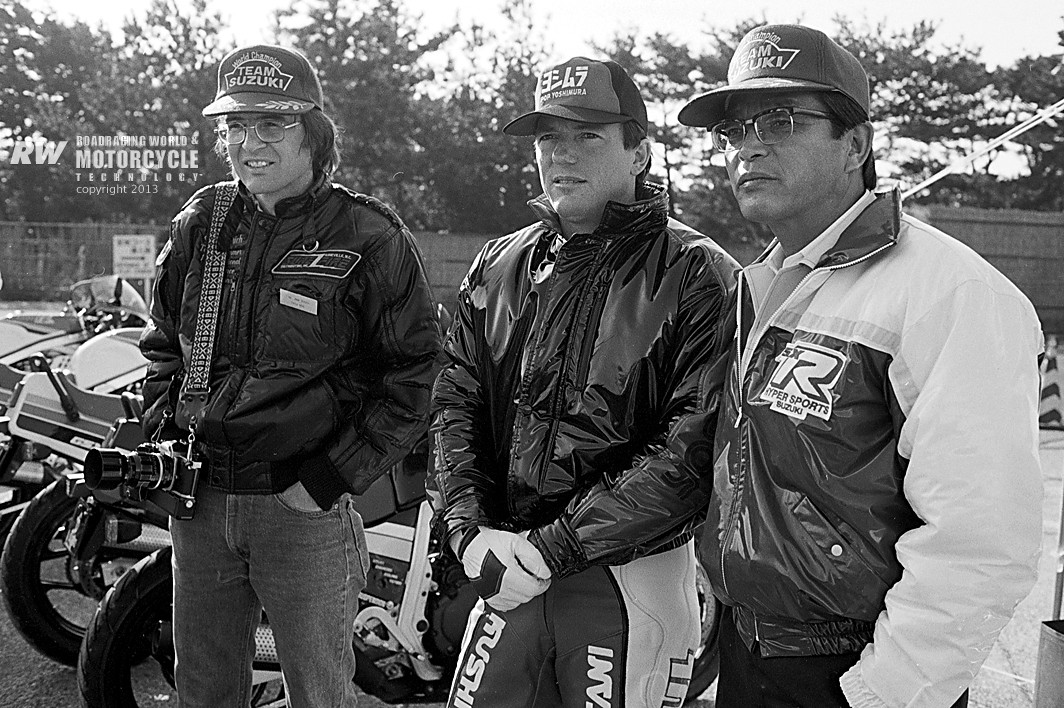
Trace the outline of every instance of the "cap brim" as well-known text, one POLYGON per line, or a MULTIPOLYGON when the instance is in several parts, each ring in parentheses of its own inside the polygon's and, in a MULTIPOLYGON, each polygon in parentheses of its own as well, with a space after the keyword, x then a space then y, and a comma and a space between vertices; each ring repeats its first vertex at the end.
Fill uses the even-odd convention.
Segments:
POLYGON ((580 122, 601 124, 622 123, 636 119, 630 116, 584 108, 557 105, 559 106, 548 106, 542 109, 524 114, 513 120, 503 127, 503 133, 514 136, 529 136, 534 135, 538 118, 545 116, 561 118, 580 122))
POLYGON ((213 102, 202 110, 202 116, 211 117, 237 112, 260 113, 271 113, 295 115, 306 113, 315 108, 315 103, 297 100, 268 93, 252 93, 236 93, 225 96, 213 102))
POLYGON ((811 81, 767 77, 747 80, 740 85, 719 87, 694 98, 681 109, 677 117, 681 124, 694 127, 710 127, 723 120, 726 101, 733 94, 754 91, 780 91, 795 90, 838 91, 835 87, 811 81))

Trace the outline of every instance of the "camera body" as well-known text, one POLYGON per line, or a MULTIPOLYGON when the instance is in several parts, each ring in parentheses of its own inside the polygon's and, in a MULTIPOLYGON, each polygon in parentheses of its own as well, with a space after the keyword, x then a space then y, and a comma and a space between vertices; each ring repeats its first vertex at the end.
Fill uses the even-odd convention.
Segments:
POLYGON ((202 464, 175 451, 173 442, 156 443, 144 442, 131 451, 119 448, 96 448, 89 451, 84 462, 85 482, 90 490, 118 490, 122 498, 136 504, 151 503, 177 519, 192 519, 195 507, 195 496, 202 464))

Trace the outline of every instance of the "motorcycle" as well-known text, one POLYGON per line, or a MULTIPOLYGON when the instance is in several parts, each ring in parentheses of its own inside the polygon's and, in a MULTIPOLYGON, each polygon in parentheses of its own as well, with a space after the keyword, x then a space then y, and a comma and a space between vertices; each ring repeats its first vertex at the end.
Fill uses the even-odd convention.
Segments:
MULTIPOLYGON (((32 375, 47 376, 55 394, 36 392, 42 379, 35 379, 26 395, 60 400, 72 422, 77 423, 78 410, 68 389, 68 384, 99 393, 111 393, 134 388, 145 375, 147 363, 137 348, 137 340, 149 316, 146 304, 134 288, 120 277, 111 275, 87 279, 72 286, 66 309, 59 317, 15 314, 0 320, 0 544, 15 519, 33 495, 68 466, 60 460, 56 470, 48 467, 51 451, 46 441, 40 445, 27 444, 13 436, 10 407, 15 390, 25 391, 25 380, 32 375), (65 374, 54 373, 53 369, 65 369, 65 374)), ((68 437, 76 443, 82 438, 77 431, 66 430, 68 437)))
MULTIPOLYGON (((47 485, 25 506, 10 529, 0 557, 0 593, 14 627, 37 651, 60 663, 75 667, 83 636, 99 601, 120 576, 138 560, 153 551, 169 545, 168 518, 166 512, 150 504, 132 505, 124 502, 117 493, 98 492, 94 497, 85 487, 82 474, 74 466, 47 485)), ((100 443, 133 450, 144 439, 136 418, 140 411, 136 397, 117 397, 123 416, 100 443)))
MULTIPOLYGON (((478 598, 459 561, 439 547, 429 532, 432 512, 423 490, 428 461, 427 443, 378 480, 355 502, 362 516, 372 564, 351 634, 356 656, 355 684, 364 692, 390 704, 446 701, 468 615, 478 598)), ((135 708, 172 693, 173 676, 171 548, 162 548, 135 563, 106 594, 87 630, 78 661, 78 680, 84 703, 91 708, 135 708), (153 678, 146 678, 137 660, 150 653, 162 670, 153 678)), ((699 585, 702 631, 688 692, 692 700, 705 691, 716 677, 719 662, 716 646, 720 607, 702 576, 699 585)), ((280 667, 268 618, 265 614, 256 632, 253 664, 256 695, 260 700, 271 686, 279 683, 280 667)), ((285 705, 281 697, 269 705, 285 705)))
POLYGON ((142 327, 147 323, 149 314, 147 305, 135 288, 119 276, 107 275, 79 281, 70 287, 70 297, 61 313, 41 312, 26 313, 16 312, 0 319, 0 364, 10 366, 18 370, 27 370, 27 364, 33 356, 43 356, 52 368, 66 368, 70 357, 79 346, 100 333, 122 327, 142 327))
MULTIPOLYGON (((84 630, 105 590, 136 560, 166 543, 147 534, 139 540, 112 538, 101 551, 80 559, 63 546, 77 501, 66 494, 66 477, 76 473, 89 449, 102 444, 116 418, 138 417, 139 401, 133 393, 145 375, 147 363, 137 348, 139 328, 120 328, 97 336, 80 347, 71 358, 68 371, 55 371, 40 355, 32 360, 38 370, 23 374, 15 384, 0 436, 0 542, 5 550, 0 560, 0 594, 16 629, 41 653, 73 667, 84 630), (75 380, 95 387, 92 391, 76 384, 75 380)), ((160 522, 165 529, 165 513, 159 511, 160 522)))
POLYGON ((69 359, 67 371, 53 369, 43 355, 37 354, 23 362, 29 372, 0 368, 0 385, 11 385, 6 410, 0 418, 0 543, 8 532, 12 523, 38 491, 82 461, 87 451, 101 443, 114 420, 126 414, 120 394, 135 392, 147 371, 147 361, 136 346, 142 329, 123 327, 102 333, 80 346, 69 359))

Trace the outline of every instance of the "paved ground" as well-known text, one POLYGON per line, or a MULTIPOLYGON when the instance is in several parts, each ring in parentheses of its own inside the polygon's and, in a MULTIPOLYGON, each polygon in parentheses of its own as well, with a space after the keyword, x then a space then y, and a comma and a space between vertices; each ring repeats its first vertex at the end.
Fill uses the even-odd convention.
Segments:
MULTIPOLYGON (((1019 606, 1011 622, 1006 626, 972 689, 970 708, 1029 708, 1034 706, 1035 684, 1041 623, 1053 618, 1053 605, 1062 511, 1062 473, 1064 469, 1064 433, 1043 432, 1041 456, 1045 483, 1043 542, 1038 581, 1032 592, 1019 606)), ((1064 671, 1064 667, 1057 667, 1056 671, 1064 671)))

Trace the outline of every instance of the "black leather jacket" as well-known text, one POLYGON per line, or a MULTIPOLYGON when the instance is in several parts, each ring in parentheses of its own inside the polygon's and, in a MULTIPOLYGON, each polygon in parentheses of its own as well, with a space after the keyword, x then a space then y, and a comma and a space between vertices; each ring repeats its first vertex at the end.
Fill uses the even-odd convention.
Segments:
MULTIPOLYGON (((446 537, 480 525, 515 531, 533 529, 528 539, 538 547, 557 578, 595 564, 620 564, 688 539, 696 516, 705 508, 711 484, 706 470, 711 450, 689 450, 669 432, 677 420, 697 412, 710 418, 704 424, 713 430, 718 396, 699 393, 699 377, 709 363, 722 358, 728 344, 718 330, 726 300, 734 284, 735 261, 709 239, 667 216, 667 195, 653 186, 644 200, 630 205, 608 204, 600 226, 591 234, 574 235, 560 248, 551 274, 534 284, 531 273, 538 270, 560 230, 544 196, 529 203, 544 221, 487 244, 476 258, 460 291, 456 315, 444 349, 448 362, 437 379, 433 395, 434 475, 428 486, 437 512, 436 531, 446 537)), ((708 387, 720 391, 722 367, 708 387)))
MULTIPOLYGON (((228 248, 237 234, 245 244, 239 262, 231 262, 224 286, 210 379, 210 398, 195 437, 208 465, 205 483, 231 493, 278 493, 300 480, 322 508, 328 508, 344 492, 358 493, 407 453, 425 429, 435 359, 441 346, 438 323, 419 249, 400 219, 382 203, 320 179, 306 193, 277 203, 274 217, 260 210, 243 187, 222 228, 221 247, 228 248)), ((150 433, 161 423, 164 410, 174 411, 181 379, 189 360, 202 279, 202 256, 215 195, 214 185, 198 191, 172 220, 170 240, 160 255, 150 325, 141 339, 141 349, 151 362, 144 390, 146 432, 150 433)), ((170 423, 167 437, 185 436, 170 423)))

